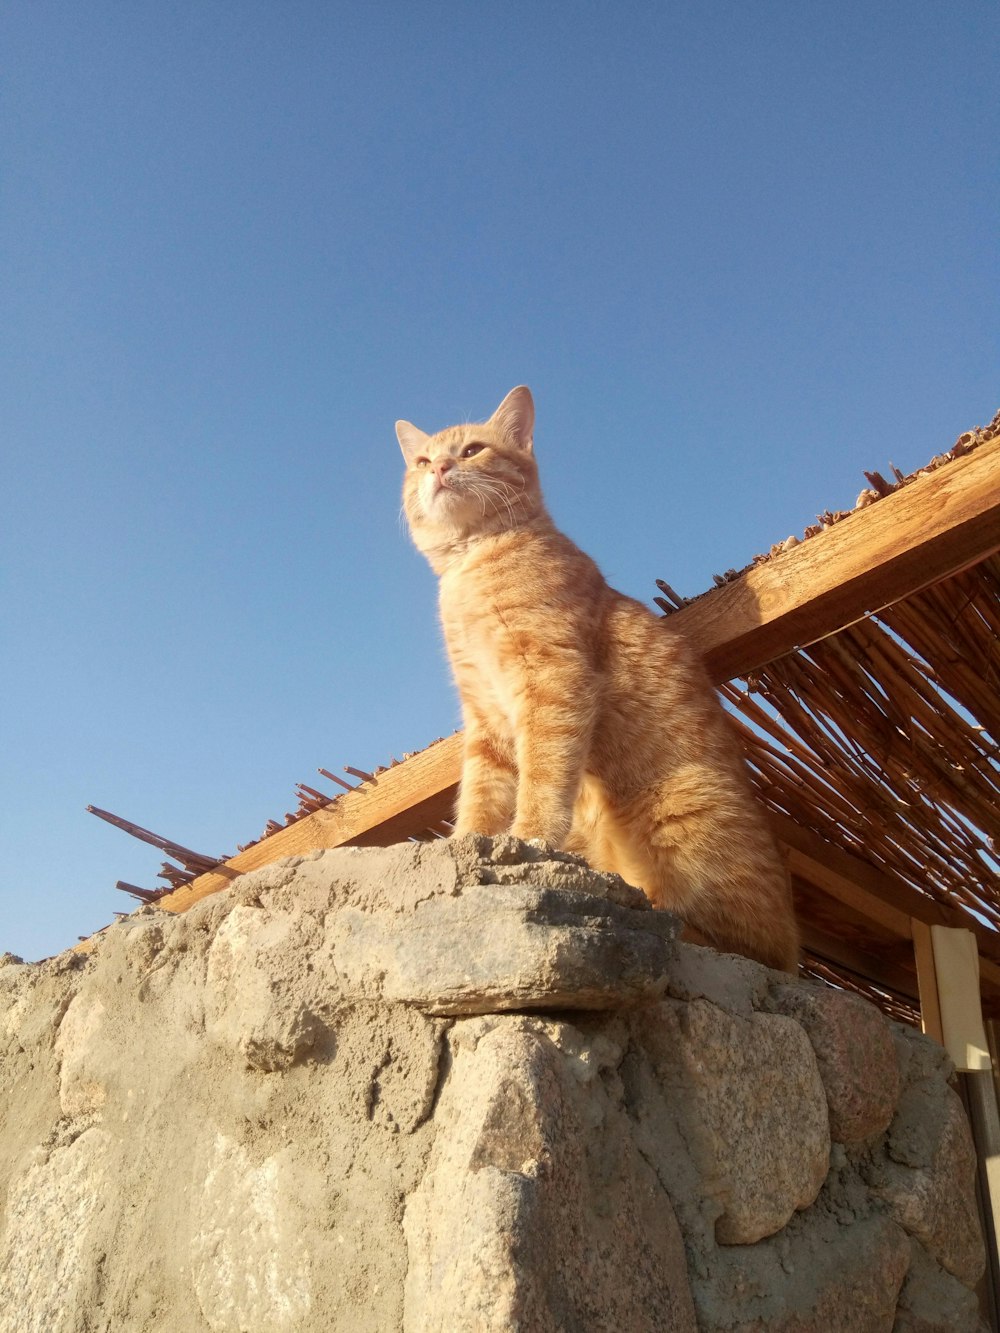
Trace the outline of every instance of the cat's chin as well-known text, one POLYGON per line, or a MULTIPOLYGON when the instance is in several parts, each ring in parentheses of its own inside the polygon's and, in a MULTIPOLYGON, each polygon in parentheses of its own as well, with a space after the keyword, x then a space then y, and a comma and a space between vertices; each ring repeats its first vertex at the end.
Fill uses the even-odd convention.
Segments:
POLYGON ((444 507, 410 528, 416 545, 434 564, 434 551, 439 553, 497 531, 496 524, 485 523, 478 508, 473 516, 461 506, 449 506, 450 512, 444 512, 444 507))
POLYGON ((448 488, 441 488, 424 504, 425 512, 429 521, 437 526, 464 530, 483 514, 480 502, 474 497, 466 493, 448 488))
POLYGON ((452 508, 462 505, 468 501, 468 496, 459 491, 447 486, 442 486, 434 490, 429 499, 424 502, 430 514, 438 512, 447 512, 452 508))

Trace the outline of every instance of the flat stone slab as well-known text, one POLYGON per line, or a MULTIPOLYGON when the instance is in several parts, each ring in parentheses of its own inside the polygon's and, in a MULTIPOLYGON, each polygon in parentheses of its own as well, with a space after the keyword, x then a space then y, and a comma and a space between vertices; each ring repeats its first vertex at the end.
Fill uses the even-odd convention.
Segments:
MULTIPOLYGON (((669 913, 654 911, 645 896, 616 877, 598 875, 577 858, 508 837, 471 837, 380 849, 341 848, 244 876, 239 883, 239 903, 218 929, 210 964, 219 980, 232 980, 225 993, 240 994, 244 1014, 248 995, 263 990, 263 1000, 282 976, 299 996, 308 996, 309 982, 298 975, 304 958, 313 958, 315 975, 336 975, 339 1001, 404 1002, 433 1015, 451 1016, 542 1009, 609 1010, 655 1001, 663 996, 681 922, 669 913)), ((282 1040, 303 1046, 315 1024, 304 1011, 282 1040)), ((317 993, 305 1009, 322 1007, 323 997, 317 993)))
POLYGON ((410 920, 348 908, 337 913, 326 934, 333 962, 346 993, 365 998, 406 1002, 435 1015, 462 1015, 534 1009, 608 1010, 654 1001, 663 994, 678 922, 666 914, 634 910, 573 889, 553 889, 525 883, 464 887, 453 899, 435 898, 419 905, 410 920))

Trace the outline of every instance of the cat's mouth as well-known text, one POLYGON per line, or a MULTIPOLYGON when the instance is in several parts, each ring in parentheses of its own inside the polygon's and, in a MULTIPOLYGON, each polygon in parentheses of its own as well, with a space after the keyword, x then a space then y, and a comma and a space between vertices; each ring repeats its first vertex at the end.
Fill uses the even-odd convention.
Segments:
POLYGON ((442 479, 435 477, 431 488, 430 497, 430 502, 435 503, 440 501, 443 496, 445 500, 458 498, 458 489, 452 484, 448 482, 447 478, 442 479))

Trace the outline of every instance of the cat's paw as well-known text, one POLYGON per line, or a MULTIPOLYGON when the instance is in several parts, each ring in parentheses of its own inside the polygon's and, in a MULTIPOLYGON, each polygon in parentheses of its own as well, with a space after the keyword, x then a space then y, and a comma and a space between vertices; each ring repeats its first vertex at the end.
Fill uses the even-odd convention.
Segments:
POLYGON ((565 819, 560 821, 516 820, 510 830, 512 835, 525 843, 553 848, 562 847, 570 831, 570 819, 565 819))

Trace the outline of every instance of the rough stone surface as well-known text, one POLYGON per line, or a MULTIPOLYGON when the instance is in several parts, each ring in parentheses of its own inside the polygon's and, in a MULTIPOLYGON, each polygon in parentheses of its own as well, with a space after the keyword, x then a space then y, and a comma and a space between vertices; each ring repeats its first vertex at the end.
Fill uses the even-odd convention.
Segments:
POLYGON ((876 1129, 858 1074, 886 1048, 883 1020, 830 1000, 827 990, 674 941, 675 924, 622 882, 597 875, 572 858, 507 838, 474 838, 422 846, 328 852, 247 875, 179 918, 146 907, 104 933, 90 957, 70 954, 37 966, 0 954, 0 1333, 183 1333, 244 1331, 627 1330, 956 1330, 976 1327, 973 1285, 983 1259, 975 1219, 967 1130, 942 1051, 915 1033, 890 1028, 903 1088, 887 1128, 876 1129), (855 1126, 831 1144, 828 1120, 855 1126))
POLYGON ((344 985, 372 998, 410 1003, 436 1014, 454 1015, 534 1008, 613 1009, 658 998, 663 992, 676 922, 664 914, 624 908, 568 885, 546 889, 522 884, 467 886, 453 899, 437 898, 418 904, 411 920, 349 908, 342 911, 329 935, 332 958, 344 985))
MULTIPOLYGON (((969 1286, 976 1284, 985 1267, 985 1253, 974 1196, 976 1160, 967 1118, 958 1096, 946 1088, 938 1138, 930 1150, 928 1163, 912 1169, 889 1159, 871 1174, 874 1192, 887 1203, 892 1216, 913 1236, 944 1269, 969 1286)), ((912 1091, 905 1107, 901 1107, 901 1120, 921 1118, 921 1106, 912 1091)), ((921 1135, 929 1133, 927 1123, 920 1126, 921 1135)))
POLYGON ((848 1144, 885 1131, 892 1119, 900 1092, 900 1073, 895 1044, 887 1022, 871 1004, 845 992, 807 990, 792 984, 777 988, 773 1003, 777 1011, 794 1018, 804 1027, 812 1043, 821 1072, 828 1103, 831 1139, 848 1144))
POLYGON ((240 991, 238 1011, 211 1015, 220 1038, 239 1027, 245 1051, 263 1069, 272 1058, 282 1067, 294 1062, 314 1041, 323 998, 303 975, 304 962, 317 954, 336 972, 340 999, 412 1004, 434 1014, 453 1015, 533 1008, 613 1009, 658 998, 663 993, 679 923, 670 915, 653 911, 644 895, 615 878, 597 875, 577 859, 505 838, 487 839, 473 836, 456 841, 373 849, 340 848, 290 866, 280 865, 242 877, 238 893, 247 906, 236 906, 218 929, 210 967, 223 995, 240 991), (270 989, 275 984, 300 997, 298 1012, 281 1014, 284 1030, 254 1031, 247 1014, 260 1008, 260 1022, 273 1022, 270 989), (331 879, 338 883, 337 910, 317 918, 306 907, 312 896, 321 901, 331 879), (261 931, 256 893, 269 892, 269 930, 261 931), (282 892, 289 877, 294 875, 294 902, 282 892), (516 849, 531 859, 527 865, 510 862, 516 849), (275 978, 275 965, 289 970, 275 978))
POLYGON ((986 1328, 979 1316, 979 1305, 974 1293, 935 1264, 917 1242, 911 1240, 911 1260, 905 1283, 901 1292, 894 1333, 979 1333, 986 1328))
POLYGON ((663 1006, 652 1043, 658 1059, 658 1072, 676 1100, 683 1117, 683 1132, 702 1176, 723 1207, 714 1229, 719 1242, 748 1245, 781 1229, 796 1210, 813 1204, 829 1167, 830 1139, 825 1095, 809 1039, 797 1022, 779 1015, 755 1014, 750 1019, 734 1016, 702 999, 684 1004, 669 1002, 663 1006))
POLYGON ((667 997, 680 1000, 706 1000, 726 1012, 750 1019, 758 1009, 765 1008, 773 981, 773 974, 752 961, 731 955, 720 954, 710 948, 678 941, 675 957, 667 975, 667 997))
MULTIPOLYGON (((222 1001, 207 977, 212 935, 194 911, 179 919, 141 914, 108 932, 93 957, 0 971, 0 1082, 0 1330, 4 1333, 75 1333, 82 1329, 190 1333, 201 1330, 359 1329, 377 1333, 400 1326, 407 1251, 401 1228, 402 1200, 420 1181, 433 1133, 429 1117, 439 1072, 443 1023, 402 1007, 359 1005, 337 1009, 306 1061, 270 1074, 251 1062, 235 1029, 229 1047, 207 1031, 206 1013, 222 1001), (160 935, 159 952, 148 962, 151 929, 160 935)), ((297 996, 275 989, 273 1029, 283 1030, 282 1012, 299 1008, 297 996)))
POLYGON ((485 1019, 456 1026, 451 1037, 453 1063, 436 1116, 441 1128, 423 1181, 408 1201, 404 1222, 411 1258, 406 1287, 406 1328, 425 1331, 530 1329, 535 1333, 559 1333, 566 1329, 694 1332, 697 1328, 682 1238, 668 1196, 630 1138, 615 1067, 623 1051, 603 1034, 589 1041, 574 1027, 530 1018, 517 1023, 485 1019))
POLYGON ((48 1333, 52 1330, 77 1328, 73 1311, 94 1306, 100 1297, 99 1270, 93 1260, 89 1240, 97 1226, 111 1187, 112 1137, 106 1131, 92 1126, 68 1141, 52 1143, 48 1148, 39 1147, 9 1189, 5 1209, 6 1224, 0 1243, 0 1327, 21 1333, 48 1333))
POLYGON ((882 1216, 855 1221, 846 1230, 823 1214, 807 1229, 795 1228, 775 1253, 758 1246, 736 1254, 716 1281, 702 1329, 740 1333, 886 1333, 894 1328, 898 1298, 910 1258, 908 1239, 900 1229, 882 1216), (741 1312, 733 1323, 733 1311, 741 1312))

